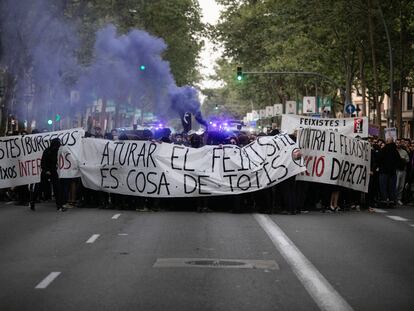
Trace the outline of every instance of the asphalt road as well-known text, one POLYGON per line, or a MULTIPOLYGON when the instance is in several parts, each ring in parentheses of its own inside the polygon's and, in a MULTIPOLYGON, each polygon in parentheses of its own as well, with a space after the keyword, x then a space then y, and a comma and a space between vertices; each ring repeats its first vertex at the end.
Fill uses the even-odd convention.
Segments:
POLYGON ((39 204, 35 213, 26 208, 0 203, 0 310, 198 310, 391 310, 414 310, 414 206, 374 213, 364 212, 350 212, 327 214, 315 212, 297 215, 272 215, 182 212, 146 212, 86 209, 71 209, 64 213, 56 212, 53 204, 39 204))

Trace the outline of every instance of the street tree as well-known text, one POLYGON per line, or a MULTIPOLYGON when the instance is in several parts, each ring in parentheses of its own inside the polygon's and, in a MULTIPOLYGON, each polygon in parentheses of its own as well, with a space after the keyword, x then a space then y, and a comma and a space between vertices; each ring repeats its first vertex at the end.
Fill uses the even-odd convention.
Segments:
MULTIPOLYGON (((217 0, 224 8, 220 22, 214 30, 213 35, 217 42, 223 45, 225 52, 224 57, 235 66, 240 65, 248 71, 310 71, 317 72, 329 77, 345 89, 344 97, 339 101, 343 104, 351 102, 351 93, 355 90, 365 95, 364 100, 368 101, 376 115, 376 122, 380 123, 381 105, 384 94, 389 94, 390 90, 389 76, 390 70, 389 61, 390 57, 387 47, 387 39, 384 25, 388 26, 396 71, 393 81, 396 92, 405 89, 412 80, 413 42, 413 2, 406 0, 388 0, 384 1, 370 0, 276 0, 254 1, 217 0)), ((311 93, 315 94, 328 93, 334 97, 338 93, 336 88, 325 81, 300 77, 282 78, 272 78, 263 76, 251 77, 247 76, 239 93, 247 99, 252 99, 265 105, 289 97, 296 93, 296 98, 311 93)), ((226 83, 226 87, 231 88, 235 85, 226 83)), ((339 110, 343 110, 344 106, 338 105, 339 110)))

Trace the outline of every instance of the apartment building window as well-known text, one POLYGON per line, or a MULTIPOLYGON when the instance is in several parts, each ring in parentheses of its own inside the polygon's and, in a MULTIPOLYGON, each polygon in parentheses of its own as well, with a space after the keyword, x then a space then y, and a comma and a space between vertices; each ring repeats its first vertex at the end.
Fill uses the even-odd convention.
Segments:
POLYGON ((409 110, 409 111, 413 109, 413 94, 410 90, 408 93, 407 91, 407 110, 409 110))

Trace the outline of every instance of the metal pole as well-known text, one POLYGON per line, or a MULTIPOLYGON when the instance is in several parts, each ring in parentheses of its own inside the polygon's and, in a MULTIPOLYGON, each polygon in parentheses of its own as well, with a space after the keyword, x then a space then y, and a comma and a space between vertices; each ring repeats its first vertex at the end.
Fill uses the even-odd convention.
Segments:
MULTIPOLYGON (((392 48, 388 29, 379 1, 377 1, 378 7, 380 14, 380 16, 384 26, 387 39, 389 54, 390 76, 389 75, 390 91, 390 113, 389 122, 386 123, 388 123, 390 127, 394 127, 394 96, 393 79, 394 73, 393 75, 394 70, 393 65, 393 59, 392 48)), ((397 134, 400 135, 400 133, 397 134)))

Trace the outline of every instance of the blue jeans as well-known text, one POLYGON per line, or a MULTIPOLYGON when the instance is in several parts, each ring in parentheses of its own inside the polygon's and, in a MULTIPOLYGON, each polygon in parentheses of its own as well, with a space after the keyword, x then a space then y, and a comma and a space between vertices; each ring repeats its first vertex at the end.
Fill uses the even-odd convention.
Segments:
POLYGON ((396 174, 386 174, 380 173, 379 179, 380 187, 380 196, 382 201, 387 201, 387 200, 391 201, 395 201, 396 199, 396 174))
POLYGON ((396 175, 396 199, 399 201, 401 201, 403 197, 403 194, 405 185, 406 175, 406 171, 404 170, 397 170, 396 175))

